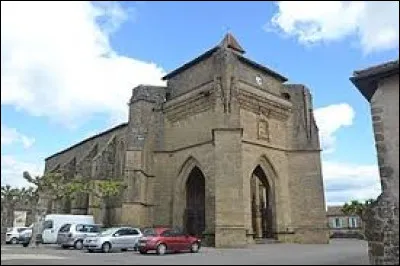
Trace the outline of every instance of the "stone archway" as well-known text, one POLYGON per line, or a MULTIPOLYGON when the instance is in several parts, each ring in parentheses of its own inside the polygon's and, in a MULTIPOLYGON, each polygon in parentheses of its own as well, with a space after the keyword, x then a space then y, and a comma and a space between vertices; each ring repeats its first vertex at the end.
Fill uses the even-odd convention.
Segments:
POLYGON ((250 180, 250 187, 251 221, 253 236, 254 239, 271 238, 276 238, 275 229, 276 231, 276 220, 274 183, 270 182, 266 172, 264 170, 260 165, 257 165, 253 171, 250 180))
POLYGON ((191 171, 187 179, 186 184, 186 206, 183 219, 184 219, 184 229, 188 234, 196 236, 201 237, 205 229, 205 178, 202 172, 198 167, 194 167, 191 171))
MULTIPOLYGON (((191 156, 189 156, 182 165, 179 170, 177 174, 177 178, 173 185, 173 189, 172 214, 172 226, 184 229, 186 229, 187 205, 188 197, 189 199, 194 196, 187 196, 188 188, 190 192, 191 186, 196 187, 196 182, 201 181, 195 179, 201 174, 201 178, 200 179, 204 181, 204 202, 211 202, 211 198, 214 196, 210 192, 211 190, 209 186, 210 184, 207 173, 203 171, 203 168, 197 159, 191 156)), ((213 205, 209 205, 204 209, 205 229, 206 231, 212 229, 213 223, 213 215, 214 209, 213 205)), ((196 205, 202 205, 197 203, 196 205)))

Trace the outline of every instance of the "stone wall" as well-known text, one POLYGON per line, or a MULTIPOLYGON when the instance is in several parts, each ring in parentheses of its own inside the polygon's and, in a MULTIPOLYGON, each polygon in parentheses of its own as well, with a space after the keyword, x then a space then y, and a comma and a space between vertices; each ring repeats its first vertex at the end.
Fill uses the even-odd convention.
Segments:
POLYGON ((325 216, 319 145, 315 123, 312 114, 311 96, 304 86, 292 93, 284 84, 285 78, 249 60, 242 58, 238 51, 231 50, 228 45, 221 45, 168 76, 168 87, 139 86, 133 90, 130 103, 129 122, 115 129, 87 140, 47 159, 46 169, 51 169, 76 158, 76 170, 86 174, 91 166, 91 178, 97 179, 108 176, 117 176, 122 172, 127 186, 120 205, 113 206, 112 214, 121 218, 112 222, 140 226, 158 225, 182 227, 186 201, 186 181, 192 169, 197 166, 205 176, 206 228, 204 233, 205 243, 221 247, 241 247, 249 243, 252 227, 251 219, 250 178, 258 164, 265 173, 272 188, 275 221, 274 229, 278 239, 284 241, 293 241, 298 238, 299 242, 314 243, 324 243, 326 238, 322 226, 325 216))
POLYGON ((50 171, 57 167, 57 165, 64 164, 68 162, 75 157, 79 161, 86 155, 87 151, 91 149, 94 144, 98 144, 98 148, 101 149, 106 145, 110 137, 114 134, 119 135, 123 135, 126 129, 127 123, 124 123, 94 136, 80 142, 47 158, 45 162, 45 171, 50 171))
POLYGON ((170 95, 171 99, 188 92, 193 90, 197 88, 208 81, 212 81, 215 74, 215 67, 214 69, 215 62, 215 58, 216 57, 212 56, 202 60, 169 79, 167 83, 171 93, 170 95))
MULTIPOLYGON (((82 141, 62 151, 47 158, 45 164, 45 172, 49 171, 60 170, 69 178, 73 178, 76 174, 80 174, 85 180, 94 179, 104 179, 121 177, 123 156, 125 152, 124 141, 127 124, 120 125, 82 141)), ((102 223, 98 203, 95 199, 91 198, 84 194, 82 194, 72 201, 66 200, 59 202, 53 202, 51 212, 56 213, 89 214, 94 214, 96 222, 102 223)), ((114 213, 119 211, 117 209, 121 207, 121 202, 120 197, 116 197, 111 204, 109 210, 110 216, 114 213)), ((112 218, 112 222, 119 223, 119 217, 117 218, 112 218)), ((50 203, 42 197, 42 200, 47 202, 46 204, 51 207, 50 203)))
POLYGON ((246 64, 241 63, 238 59, 237 64, 237 68, 235 74, 241 82, 260 89, 260 90, 268 92, 275 95, 280 95, 283 86, 282 82, 260 70, 246 64), (257 83, 256 77, 261 77, 261 84, 257 83))
POLYGON ((378 197, 377 202, 372 205, 367 212, 366 233, 367 239, 369 240, 370 260, 372 264, 399 265, 399 119, 399 74, 382 80, 378 84, 378 88, 371 100, 371 112, 377 152, 382 188, 382 194, 378 197))

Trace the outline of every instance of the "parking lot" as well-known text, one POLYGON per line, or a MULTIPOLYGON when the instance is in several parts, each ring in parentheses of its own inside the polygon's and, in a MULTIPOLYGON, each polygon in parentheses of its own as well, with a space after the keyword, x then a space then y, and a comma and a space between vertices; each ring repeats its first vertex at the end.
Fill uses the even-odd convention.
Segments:
POLYGON ((187 253, 169 254, 162 256, 158 256, 154 254, 141 255, 135 251, 119 252, 115 252, 106 254, 100 253, 89 253, 85 251, 72 250, 65 250, 52 245, 44 245, 38 248, 24 248, 19 245, 5 245, 1 247, 1 265, 7 265, 30 264, 39 265, 62 264, 67 265, 84 264, 91 265, 96 264, 100 265, 113 264, 132 264, 136 265, 153 264, 175 265, 194 264, 221 264, 247 265, 250 264, 267 265, 278 264, 304 265, 308 264, 317 265, 343 265, 347 264, 354 265, 368 265, 367 244, 365 241, 357 240, 332 240, 330 244, 326 245, 302 244, 271 244, 253 245, 245 249, 219 249, 203 247, 198 254, 187 253))

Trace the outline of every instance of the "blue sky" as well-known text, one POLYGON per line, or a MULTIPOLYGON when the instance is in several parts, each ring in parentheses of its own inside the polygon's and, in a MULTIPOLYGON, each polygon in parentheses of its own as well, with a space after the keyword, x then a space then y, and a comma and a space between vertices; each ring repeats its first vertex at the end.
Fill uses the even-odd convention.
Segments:
POLYGON ((1 2, 2 89, 1 94, 1 182, 19 186, 24 185, 21 171, 28 170, 37 175, 43 171, 44 158, 87 137, 127 119, 127 104, 133 87, 142 83, 160 85, 160 77, 219 43, 228 29, 246 50, 246 56, 281 73, 292 83, 303 83, 312 90, 316 117, 324 150, 322 156, 327 202, 331 205, 355 198, 364 199, 378 196, 380 188, 368 103, 348 80, 354 70, 398 58, 399 24, 398 2, 332 2, 328 4, 304 2, 151 2, 73 2, 35 3, 1 2))

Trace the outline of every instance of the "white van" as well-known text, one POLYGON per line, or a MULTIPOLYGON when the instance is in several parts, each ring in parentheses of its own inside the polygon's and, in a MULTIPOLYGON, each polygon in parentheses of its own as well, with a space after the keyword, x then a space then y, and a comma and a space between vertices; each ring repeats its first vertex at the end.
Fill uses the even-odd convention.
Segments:
POLYGON ((53 244, 57 243, 57 237, 59 229, 65 224, 70 223, 94 224, 94 219, 92 215, 80 215, 60 214, 49 214, 45 216, 43 224, 42 239, 42 243, 47 244, 53 244))

